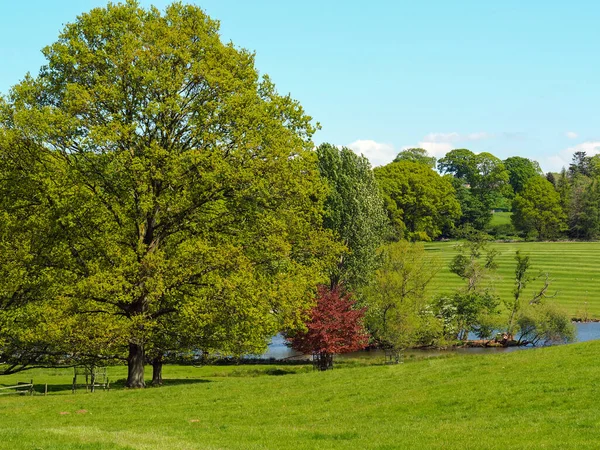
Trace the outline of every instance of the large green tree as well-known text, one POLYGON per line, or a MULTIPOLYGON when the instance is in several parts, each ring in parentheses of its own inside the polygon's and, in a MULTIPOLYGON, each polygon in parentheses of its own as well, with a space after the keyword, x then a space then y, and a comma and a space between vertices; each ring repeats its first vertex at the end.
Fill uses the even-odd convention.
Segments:
POLYGON ((334 289, 337 284, 344 283, 347 289, 353 290, 367 284, 376 267, 376 251, 387 233, 387 218, 382 198, 369 162, 364 156, 359 156, 345 146, 340 149, 330 144, 324 143, 317 148, 319 171, 330 187, 325 204, 324 227, 331 230, 337 238, 347 247, 330 271, 330 288, 334 289))
POLYGON ((465 286, 451 294, 440 295, 434 302, 438 316, 443 319, 446 336, 452 339, 467 340, 469 331, 475 332, 482 338, 489 338, 495 327, 498 310, 499 300, 490 282, 493 273, 497 268, 496 258, 497 250, 488 248, 485 233, 473 232, 467 236, 467 240, 458 246, 458 253, 452 260, 449 266, 450 271, 461 278, 465 282, 465 286))
POLYGON ((397 352, 417 344, 430 345, 441 332, 440 323, 428 309, 426 290, 428 285, 436 275, 439 269, 438 260, 426 253, 422 243, 410 243, 406 241, 398 241, 384 246, 380 251, 382 262, 376 273, 374 282, 365 291, 367 309, 366 316, 366 324, 376 342, 384 348, 397 352))
POLYGON ((542 240, 547 239, 552 239, 558 237, 561 232, 566 230, 566 216, 560 204, 560 198, 559 193, 555 190, 553 185, 544 177, 539 176, 529 180, 521 193, 516 195, 513 201, 513 209, 512 222, 517 229, 527 233, 534 233, 538 239, 542 240))
POLYGON ((566 209, 568 229, 569 236, 574 238, 591 240, 597 238, 600 233, 600 193, 597 179, 587 177, 587 176, 580 175, 571 179, 568 200, 566 209))
POLYGON ((505 205, 505 197, 511 195, 511 189, 509 183, 509 174, 501 160, 487 152, 476 154, 467 149, 456 149, 449 152, 438 161, 438 168, 440 172, 453 175, 464 188, 469 190, 470 196, 466 192, 460 193, 461 205, 467 211, 473 208, 469 205, 475 204, 482 214, 468 214, 473 217, 474 222, 466 222, 478 229, 483 229, 492 218, 491 209, 505 205))
POLYGON ((450 181, 446 178, 442 177, 433 170, 425 165, 409 161, 391 162, 385 166, 374 169, 375 175, 382 191, 389 217, 395 229, 397 239, 406 238, 412 240, 431 240, 439 236, 443 231, 451 228, 454 222, 460 215, 460 206, 457 200, 455 191, 450 181))
POLYGON ((433 169, 436 167, 436 158, 428 154, 427 150, 420 148, 410 148, 400 151, 393 162, 406 161, 410 161, 423 164, 433 169))
POLYGON ((333 249, 330 233, 321 230, 324 193, 310 139, 314 128, 299 104, 287 96, 279 96, 269 78, 258 78, 252 53, 221 42, 217 24, 198 7, 175 3, 162 12, 155 8, 142 9, 135 0, 92 10, 66 26, 56 43, 42 50, 48 62, 37 77, 28 77, 11 91, 5 125, 20 143, 4 149, 10 156, 24 147, 33 154, 44 179, 40 186, 28 171, 18 170, 19 182, 33 184, 40 194, 27 197, 23 209, 43 201, 43 216, 52 232, 51 252, 42 265, 65 274, 67 281, 52 298, 65 298, 75 317, 100 317, 118 332, 114 340, 127 346, 128 387, 144 387, 143 370, 146 346, 158 347, 159 323, 170 323, 168 331, 183 336, 189 331, 208 338, 195 346, 235 353, 258 351, 271 333, 300 324, 333 249))
POLYGON ((486 205, 473 193, 469 186, 465 185, 463 181, 450 175, 444 175, 448 177, 456 191, 456 197, 460 205, 461 211, 461 215, 455 221, 456 228, 461 229, 471 227, 480 230, 484 229, 489 222, 491 217, 490 211, 486 205))
POLYGON ((465 183, 473 183, 478 173, 477 164, 477 155, 468 149, 454 149, 449 152, 442 158, 438 159, 438 170, 442 173, 449 173, 465 183))
POLYGON ((509 175, 509 182, 515 194, 516 194, 522 191, 527 181, 532 178, 543 174, 542 173, 541 168, 537 162, 523 157, 516 156, 510 157, 503 161, 503 163, 509 175))

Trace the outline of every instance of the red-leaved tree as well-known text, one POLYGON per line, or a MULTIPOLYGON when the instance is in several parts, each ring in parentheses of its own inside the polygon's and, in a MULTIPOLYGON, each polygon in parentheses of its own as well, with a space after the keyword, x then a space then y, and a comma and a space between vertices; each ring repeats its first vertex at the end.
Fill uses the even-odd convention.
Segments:
POLYGON ((333 355, 360 350, 367 346, 369 338, 363 324, 365 309, 354 309, 355 302, 349 292, 345 292, 342 287, 337 286, 332 289, 323 285, 318 288, 317 304, 310 311, 310 318, 306 325, 306 331, 298 333, 288 339, 293 349, 305 353, 312 353, 320 370, 327 370, 333 366, 333 355))

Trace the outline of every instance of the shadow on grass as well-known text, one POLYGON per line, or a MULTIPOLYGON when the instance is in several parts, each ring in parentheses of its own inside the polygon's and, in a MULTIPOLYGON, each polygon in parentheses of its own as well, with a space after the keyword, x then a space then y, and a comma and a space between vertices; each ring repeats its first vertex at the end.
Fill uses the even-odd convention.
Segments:
POLYGON ((271 369, 267 369, 267 370, 263 372, 267 375, 276 376, 280 376, 294 374, 298 374, 299 372, 295 370, 288 370, 280 368, 273 368, 271 369))
MULTIPOLYGON (((200 379, 165 379, 162 386, 157 386, 160 387, 167 386, 188 385, 208 383, 212 380, 200 379)), ((72 384, 48 384, 48 393, 72 392, 72 384)), ((120 379, 110 383, 110 390, 117 390, 126 389, 125 384, 127 379, 120 379)), ((36 384, 34 387, 37 394, 43 394, 44 390, 44 385, 36 384)), ((76 393, 86 392, 86 388, 84 384, 78 384, 76 391, 76 393)), ((94 391, 99 392, 106 391, 103 387, 96 387, 94 391)), ((149 380, 146 386, 149 388, 157 388, 153 386, 149 380)))
MULTIPOLYGON (((170 386, 183 385, 200 384, 213 382, 211 380, 203 379, 163 379, 163 383, 162 386, 170 386)), ((151 381, 147 383, 147 387, 152 387, 151 381)), ((123 388, 125 380, 118 380, 123 382, 123 388)))

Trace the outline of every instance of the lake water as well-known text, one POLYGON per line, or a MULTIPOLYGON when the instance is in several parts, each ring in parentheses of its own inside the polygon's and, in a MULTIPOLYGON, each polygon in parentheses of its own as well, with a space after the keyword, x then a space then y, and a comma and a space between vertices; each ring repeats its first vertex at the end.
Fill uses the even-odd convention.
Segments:
MULTIPOLYGON (((405 356, 412 357, 428 357, 441 355, 449 352, 468 353, 489 353, 506 352, 535 348, 530 346, 524 347, 510 347, 506 348, 498 347, 479 348, 475 347, 471 348, 461 348, 449 350, 410 350, 406 352, 405 356)), ((300 359, 309 357, 297 352, 287 346, 284 337, 279 334, 274 336, 268 347, 268 351, 259 357, 262 359, 300 359)), ((600 339, 600 322, 589 322, 587 323, 575 323, 576 331, 576 342, 582 342, 600 339)), ((373 351, 363 351, 346 355, 346 357, 359 356, 363 357, 383 358, 384 354, 380 349, 373 351)))

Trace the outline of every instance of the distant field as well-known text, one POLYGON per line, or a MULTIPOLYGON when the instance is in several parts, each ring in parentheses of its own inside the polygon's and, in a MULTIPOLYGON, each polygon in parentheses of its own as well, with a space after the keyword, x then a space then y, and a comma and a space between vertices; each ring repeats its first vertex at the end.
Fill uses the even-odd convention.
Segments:
MULTIPOLYGON (((517 249, 523 253, 530 255, 532 267, 530 273, 534 275, 547 271, 552 279, 551 292, 558 291, 556 298, 550 300, 563 308, 572 317, 584 317, 600 319, 600 242, 537 242, 535 243, 495 243, 490 246, 501 252, 497 258, 499 265, 496 278, 493 283, 498 294, 503 298, 512 296, 515 263, 514 258, 517 249)), ((429 253, 437 255, 442 264, 442 268, 433 282, 431 292, 435 293, 451 291, 461 286, 461 280, 449 271, 448 264, 456 252, 457 241, 452 242, 438 242, 425 244, 429 253)), ((537 285, 532 282, 529 292, 537 285)))
MULTIPOLYGON (((0 449, 97 449, 159 449, 163 450, 202 449, 462 449, 600 449, 598 394, 600 341, 577 344, 491 355, 469 355, 429 359, 391 366, 344 367, 323 373, 315 372, 306 366, 222 367, 165 367, 165 387, 142 390, 117 389, 91 394, 80 391, 72 396, 69 389, 71 370, 34 370, 18 376, 0 377, 0 383, 6 384, 31 377, 41 383, 51 383, 51 396, 3 397, 0 401, 0 449)), ((108 372, 116 378, 125 377, 126 367, 111 367, 108 372)))
POLYGON ((492 218, 490 222, 490 226, 504 225, 509 224, 511 223, 511 219, 512 213, 510 212, 497 212, 492 215, 492 218))

